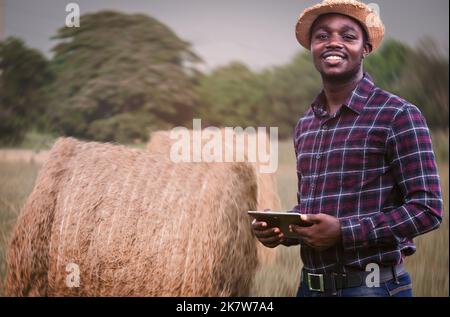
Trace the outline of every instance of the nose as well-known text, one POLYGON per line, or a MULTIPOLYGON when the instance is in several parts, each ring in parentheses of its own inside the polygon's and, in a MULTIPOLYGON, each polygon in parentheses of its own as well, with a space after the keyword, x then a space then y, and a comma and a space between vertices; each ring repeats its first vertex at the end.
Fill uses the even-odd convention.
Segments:
POLYGON ((339 37, 335 35, 332 36, 331 35, 327 44, 326 43, 326 47, 327 49, 336 48, 343 48, 343 46, 339 39, 339 37))

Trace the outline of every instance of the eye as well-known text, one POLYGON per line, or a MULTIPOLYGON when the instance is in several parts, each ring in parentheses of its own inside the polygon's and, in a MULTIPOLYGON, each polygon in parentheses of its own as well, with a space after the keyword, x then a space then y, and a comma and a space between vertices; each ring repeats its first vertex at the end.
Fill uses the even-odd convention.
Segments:
POLYGON ((354 40, 357 38, 353 35, 349 34, 344 34, 343 37, 345 40, 354 40))
POLYGON ((328 38, 328 35, 325 33, 320 33, 316 35, 316 38, 320 40, 324 40, 328 38))

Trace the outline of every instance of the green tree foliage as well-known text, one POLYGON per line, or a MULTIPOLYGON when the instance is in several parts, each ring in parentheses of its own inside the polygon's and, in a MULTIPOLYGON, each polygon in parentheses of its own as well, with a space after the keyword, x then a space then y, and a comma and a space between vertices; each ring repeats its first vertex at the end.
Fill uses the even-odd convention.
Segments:
POLYGON ((305 51, 296 55, 290 63, 272 69, 264 72, 260 76, 265 79, 265 100, 266 104, 265 120, 269 126, 279 126, 279 135, 284 138, 291 138, 295 126, 298 120, 310 106, 312 100, 321 91, 321 81, 320 76, 313 64, 310 54, 305 51))
MULTIPOLYGON (((193 116, 201 118, 204 126, 277 126, 281 138, 291 138, 296 122, 310 106, 311 101, 322 88, 321 78, 314 66, 309 52, 300 52, 287 64, 256 72, 239 62, 220 67, 207 74, 200 74, 194 67, 200 60, 192 51, 189 43, 177 37, 170 29, 151 17, 105 11, 81 16, 81 28, 61 28, 55 37, 58 43, 53 49, 54 55, 49 68, 48 63, 38 51, 28 49, 19 39, 10 39, 0 44, 0 143, 20 141, 24 133, 41 118, 40 126, 44 125, 44 109, 58 133, 102 141, 129 142, 146 139, 152 130, 170 128, 177 125, 190 125, 193 116)), ((425 39, 415 50, 398 41, 386 40, 383 46, 364 61, 364 67, 374 78, 377 85, 417 105, 423 112, 431 128, 448 128, 448 57, 440 52, 431 40, 425 39)))
POLYGON ((419 107, 427 120, 429 126, 435 129, 448 128, 449 100, 448 90, 449 80, 449 67, 448 60, 431 38, 425 38, 420 41, 415 49, 413 49, 398 41, 391 40, 387 40, 380 50, 371 55, 364 63, 365 70, 369 72, 374 78, 377 85, 384 89, 396 94, 419 107))
POLYGON ((426 118, 430 126, 435 129, 448 129, 449 123, 449 65, 448 58, 440 51, 435 42, 428 38, 424 38, 420 43, 415 51, 409 55, 407 63, 408 67, 405 68, 399 87, 400 96, 405 96, 406 99, 419 107, 426 118))
POLYGON ((395 93, 399 92, 399 86, 405 70, 408 58, 413 54, 413 50, 404 44, 398 41, 391 39, 387 39, 380 49, 369 55, 369 56, 364 62, 364 68, 374 79, 378 87, 389 91, 395 93))
MULTIPOLYGON (((300 116, 310 107, 310 103, 322 88, 320 75, 315 68, 309 52, 303 52, 296 55, 290 63, 255 73, 242 64, 236 62, 224 67, 219 68, 202 78, 197 89, 201 102, 195 113, 205 121, 213 125, 268 126, 279 126, 279 135, 283 138, 292 138, 292 130, 300 116)), ((381 48, 369 56, 364 62, 364 69, 374 77, 376 85, 393 93, 417 105, 423 112, 431 128, 448 128, 448 59, 439 53, 435 45, 429 40, 422 42, 415 50, 398 41, 388 39, 381 48)))
POLYGON ((82 15, 79 28, 62 27, 54 38, 60 42, 53 49, 54 55, 52 66, 57 78, 49 88, 52 97, 50 111, 53 123, 63 134, 104 141, 128 142, 137 139, 145 140, 150 130, 165 128, 169 125, 182 124, 192 118, 193 107, 197 99, 194 92, 194 73, 189 63, 194 64, 201 60, 190 50, 190 44, 182 40, 169 28, 153 18, 139 14, 132 15, 109 11, 103 11, 98 13, 82 15))
POLYGON ((46 101, 46 96, 42 89, 51 79, 48 62, 40 52, 26 47, 21 39, 11 37, 0 43, 0 144, 15 144, 21 141, 27 130, 31 127, 41 127, 44 123, 42 121, 44 108, 46 101))
POLYGON ((312 63, 308 54, 302 53, 295 57, 291 63, 258 73, 254 73, 244 65, 236 62, 217 69, 210 74, 203 77, 200 81, 197 89, 201 102, 195 114, 208 123, 214 125, 247 127, 248 126, 274 126, 279 127, 279 136, 284 137, 291 137, 294 126, 299 117, 307 108, 313 97, 320 89, 320 78, 312 63))
POLYGON ((253 125, 258 121, 258 116, 262 111, 260 109, 264 95, 264 88, 259 77, 244 65, 240 63, 236 62, 223 67, 218 68, 208 75, 202 77, 197 88, 197 92, 200 98, 200 104, 196 109, 195 116, 202 119, 205 125, 234 126, 239 126, 244 127, 253 125))

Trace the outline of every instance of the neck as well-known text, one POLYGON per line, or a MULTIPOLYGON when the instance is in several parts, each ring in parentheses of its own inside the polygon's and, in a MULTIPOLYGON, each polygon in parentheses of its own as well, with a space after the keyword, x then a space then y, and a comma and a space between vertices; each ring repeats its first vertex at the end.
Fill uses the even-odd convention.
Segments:
POLYGON ((322 76, 323 86, 327 102, 328 112, 332 113, 336 112, 347 99, 351 92, 352 92, 363 77, 363 72, 362 67, 358 72, 350 76, 344 77, 326 77, 322 76))

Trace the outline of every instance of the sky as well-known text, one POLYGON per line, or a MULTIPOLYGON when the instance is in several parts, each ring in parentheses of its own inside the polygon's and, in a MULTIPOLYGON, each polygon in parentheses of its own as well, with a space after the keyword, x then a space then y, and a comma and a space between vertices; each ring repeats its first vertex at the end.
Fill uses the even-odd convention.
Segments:
MULTIPOLYGON (((68 3, 74 2, 79 5, 81 14, 109 9, 130 13, 142 13, 150 15, 170 27, 179 36, 193 45, 194 50, 205 61, 204 70, 227 64, 232 61, 242 61, 256 71, 289 62, 293 56, 302 50, 295 38, 295 25, 298 17, 303 9, 319 2, 311 0, 128 0, 124 1, 114 0, 0 0, 3 4, 4 32, 5 36, 19 36, 31 47, 41 50, 50 58, 50 48, 56 44, 50 40, 58 28, 64 25, 67 13, 64 9, 68 3)), ((374 0, 362 2, 378 4, 380 15, 386 27, 386 37, 398 39, 412 46, 425 36, 433 37, 448 56, 449 38, 449 0, 374 0)))

